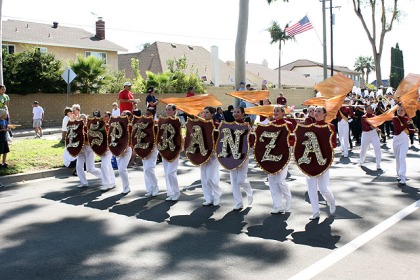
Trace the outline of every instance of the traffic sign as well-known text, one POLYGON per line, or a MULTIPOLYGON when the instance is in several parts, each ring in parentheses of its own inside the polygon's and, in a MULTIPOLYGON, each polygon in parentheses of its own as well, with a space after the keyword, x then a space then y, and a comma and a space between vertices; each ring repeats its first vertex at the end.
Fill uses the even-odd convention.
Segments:
POLYGON ((72 70, 70 66, 63 72, 62 77, 68 85, 69 84, 70 84, 75 77, 77 76, 73 70, 72 70))

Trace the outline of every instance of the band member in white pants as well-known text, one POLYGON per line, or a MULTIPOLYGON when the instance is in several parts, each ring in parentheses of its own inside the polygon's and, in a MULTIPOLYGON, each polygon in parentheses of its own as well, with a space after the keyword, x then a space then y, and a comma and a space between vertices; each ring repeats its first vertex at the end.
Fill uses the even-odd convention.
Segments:
POLYGON ((404 108, 400 105, 397 109, 397 115, 393 117, 392 122, 394 126, 393 149, 396 160, 396 165, 397 179, 400 185, 406 185, 406 157, 408 152, 409 142, 409 131, 414 133, 414 129, 409 129, 409 122, 413 121, 407 117, 406 113, 404 108))
MULTIPOLYGON (((112 165, 111 161, 112 159, 112 153, 108 149, 101 157, 101 166, 102 182, 101 191, 106 191, 115 188, 116 184, 115 175, 112 165)), ((111 115, 111 112, 107 112, 103 115, 106 126, 107 134, 108 136, 109 128, 109 119, 111 115)))
POLYGON ((367 105, 365 108, 366 114, 362 116, 362 131, 361 144, 360 159, 358 165, 361 166, 364 164, 366 158, 366 154, 370 144, 372 144, 375 153, 376 161, 376 166, 377 170, 381 170, 381 165, 380 167, 381 159, 381 152, 380 141, 379 137, 378 132, 380 133, 380 129, 372 126, 367 122, 366 123, 366 118, 371 118, 377 116, 373 113, 373 109, 371 105, 367 105))
MULTIPOLYGON (((202 188, 205 201, 202 206, 207 206, 211 205, 218 206, 220 202, 220 198, 222 194, 222 191, 219 185, 220 181, 220 176, 219 172, 220 166, 218 161, 214 152, 213 153, 209 160, 205 163, 200 166, 201 180, 202 188)), ((203 109, 203 118, 206 120, 213 120, 213 117, 216 111, 215 107, 208 106, 203 109)))
MULTIPOLYGON (((167 196, 166 201, 176 201, 180 198, 180 193, 177 176, 177 171, 179 163, 179 154, 178 157, 171 162, 168 161, 162 157, 162 160, 164 169, 166 186, 167 186, 167 196)), ((176 112, 177 110, 175 104, 168 104, 165 109, 167 117, 176 117, 176 112)))
MULTIPOLYGON (((330 183, 329 170, 328 168, 324 173, 316 177, 306 177, 306 179, 308 190, 308 194, 312 209, 313 215, 308 219, 313 220, 320 218, 320 213, 318 193, 318 189, 324 198, 327 202, 329 206, 330 215, 334 215, 336 210, 336 203, 335 198, 329 186, 330 183)), ((326 125, 325 118, 327 113, 325 107, 316 107, 314 116, 316 120, 316 125, 326 125)), ((336 142, 335 127, 332 123, 328 124, 333 132, 332 143, 333 147, 336 148, 336 142)), ((318 140, 328 141, 330 140, 326 138, 318 140)))
MULTIPOLYGON (((271 214, 277 214, 281 212, 290 212, 292 204, 292 196, 289 188, 286 182, 286 180, 288 169, 288 165, 286 165, 283 170, 276 174, 269 174, 268 177, 269 186, 273 202, 273 209, 271 214), (285 199, 285 206, 283 206, 282 199, 285 199)), ((274 119, 271 123, 278 125, 286 124, 290 134, 293 130, 293 123, 284 120, 285 111, 283 106, 276 106, 273 113, 274 119)), ((289 145, 293 147, 294 139, 292 136, 289 140, 289 145)))
MULTIPOLYGON (((155 170, 158 154, 157 146, 154 143, 154 147, 153 149, 147 158, 142 159, 143 164, 144 178, 145 185, 146 189, 146 193, 145 196, 148 197, 154 197, 158 195, 159 191, 158 182, 156 177, 155 170)), ((146 117, 151 117, 155 118, 155 116, 156 112, 154 108, 148 107, 145 113, 146 117)))
MULTIPOLYGON (((250 184, 249 180, 247 178, 249 159, 248 157, 242 165, 238 168, 234 170, 230 170, 230 176, 232 192, 235 204, 233 211, 240 211, 243 207, 243 201, 241 191, 241 186, 246 193, 248 200, 248 205, 251 205, 253 201, 253 191, 250 184)), ((240 123, 244 123, 243 119, 245 112, 243 107, 238 107, 234 109, 233 115, 236 122, 240 123)))
POLYGON ((343 106, 339 109, 337 113, 338 127, 338 134, 340 143, 340 147, 342 152, 342 156, 347 158, 348 157, 349 145, 349 132, 350 134, 349 125, 349 120, 354 116, 352 108, 348 106, 350 99, 346 96, 343 106))
MULTIPOLYGON (((128 170, 127 168, 132 156, 132 147, 128 146, 126 150, 123 153, 123 154, 118 157, 117 158, 117 163, 119 175, 120 179, 121 177, 122 185, 122 194, 127 194, 131 191, 130 186, 128 174, 128 170)), ((131 112, 127 110, 126 110, 121 113, 121 116, 128 116, 129 122, 131 122, 133 116, 131 112)), ((130 124, 127 128, 128 131, 131 131, 131 126, 130 124)))

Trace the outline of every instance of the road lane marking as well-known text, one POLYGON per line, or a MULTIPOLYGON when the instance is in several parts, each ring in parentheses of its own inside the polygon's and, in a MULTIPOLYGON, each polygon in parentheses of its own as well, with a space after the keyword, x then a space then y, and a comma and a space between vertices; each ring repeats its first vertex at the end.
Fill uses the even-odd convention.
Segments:
POLYGON ((350 254, 397 223, 415 211, 420 207, 420 199, 412 204, 405 208, 358 237, 354 239, 340 248, 303 270, 298 273, 288 280, 306 279, 310 279, 314 277, 331 266, 350 254))

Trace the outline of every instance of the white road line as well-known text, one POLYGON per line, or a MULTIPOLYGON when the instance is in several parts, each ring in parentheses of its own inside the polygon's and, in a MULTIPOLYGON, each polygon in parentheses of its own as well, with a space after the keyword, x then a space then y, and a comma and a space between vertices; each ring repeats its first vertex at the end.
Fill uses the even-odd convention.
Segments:
POLYGON ((289 279, 289 280, 304 279, 310 279, 317 275, 339 261, 353 252, 380 234, 412 213, 420 207, 420 199, 414 203, 403 209, 389 218, 353 240, 337 250, 303 270, 289 279))

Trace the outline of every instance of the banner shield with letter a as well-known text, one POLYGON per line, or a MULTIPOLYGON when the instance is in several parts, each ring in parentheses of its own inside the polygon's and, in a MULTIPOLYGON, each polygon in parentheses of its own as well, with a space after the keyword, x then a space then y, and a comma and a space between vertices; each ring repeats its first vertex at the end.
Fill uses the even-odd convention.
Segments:
POLYGON ((150 155, 154 148, 155 144, 155 136, 154 121, 153 117, 148 117, 142 116, 140 117, 134 116, 133 123, 133 128, 131 136, 131 144, 132 142, 134 152, 142 159, 147 159, 150 155))
POLYGON ((294 131, 295 135, 294 158, 300 170, 309 177, 316 177, 321 175, 330 167, 333 162, 334 156, 334 151, 332 143, 333 131, 329 124, 321 125, 312 124, 310 125, 303 125, 299 124, 294 131))
POLYGON ((214 151, 215 142, 214 139, 214 133, 215 127, 212 121, 208 121, 200 119, 188 119, 186 126, 186 135, 184 141, 184 149, 186 157, 190 160, 193 165, 199 166, 207 162, 211 157, 214 151))
POLYGON ((234 170, 242 166, 245 161, 249 155, 249 136, 250 128, 247 123, 239 123, 235 122, 229 123, 223 121, 219 126, 219 133, 218 138, 216 144, 216 150, 217 158, 220 164, 225 168, 229 170, 234 170))
POLYGON ((255 131, 256 138, 254 148, 254 155, 255 159, 264 172, 271 174, 275 174, 281 171, 286 167, 290 160, 290 149, 288 143, 288 139, 290 132, 288 129, 286 124, 279 125, 273 124, 268 125, 258 125, 255 131))
POLYGON ((181 123, 178 118, 168 117, 163 117, 159 116, 158 124, 157 147, 159 152, 164 159, 169 162, 174 161, 178 157, 182 150, 182 140, 181 123))

